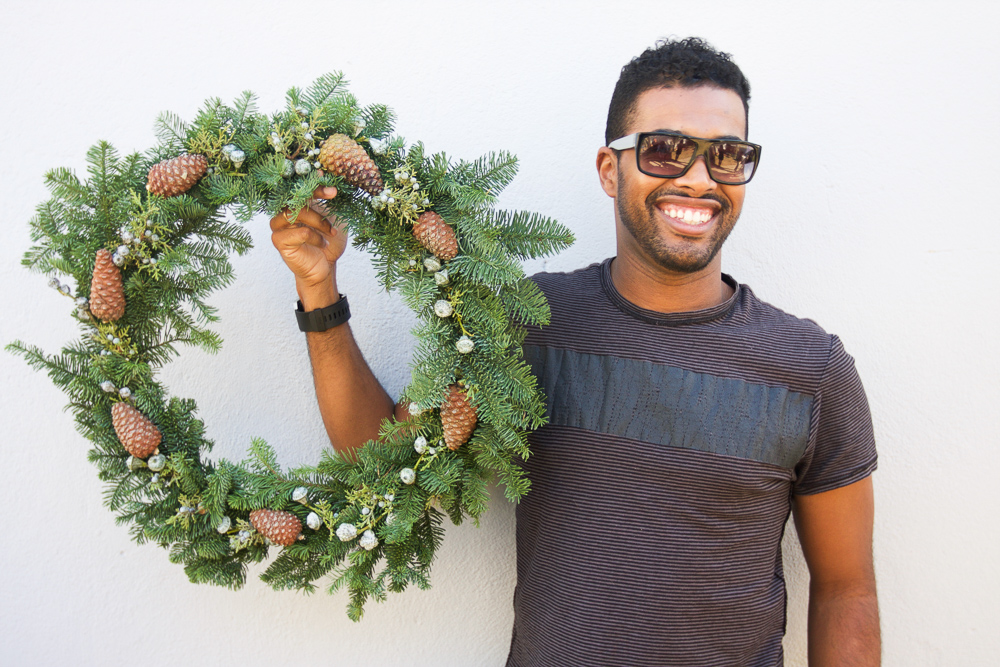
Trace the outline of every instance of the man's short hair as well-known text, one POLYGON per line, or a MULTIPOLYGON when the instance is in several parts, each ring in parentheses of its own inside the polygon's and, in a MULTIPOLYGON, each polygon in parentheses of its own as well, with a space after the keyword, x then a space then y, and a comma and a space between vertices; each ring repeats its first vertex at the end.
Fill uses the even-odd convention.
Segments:
POLYGON ((649 48, 623 67, 612 97, 608 114, 605 136, 606 144, 625 134, 638 97, 645 91, 656 88, 687 87, 709 84, 736 92, 742 100, 748 125, 748 104, 750 97, 750 85, 738 66, 731 59, 730 54, 719 52, 701 38, 689 37, 681 40, 672 39, 657 41, 655 48, 649 48))

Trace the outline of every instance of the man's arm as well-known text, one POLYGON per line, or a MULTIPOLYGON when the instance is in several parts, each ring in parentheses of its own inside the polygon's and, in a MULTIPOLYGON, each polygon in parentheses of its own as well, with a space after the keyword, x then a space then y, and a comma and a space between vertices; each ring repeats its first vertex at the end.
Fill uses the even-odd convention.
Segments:
POLYGON ((809 667, 856 666, 880 666, 881 649, 879 620, 872 552, 872 539, 874 507, 871 476, 860 481, 828 492, 794 497, 793 510, 797 532, 810 573, 810 588, 808 630, 809 667))
MULTIPOLYGON (((395 414, 400 419, 405 418, 405 411, 395 405, 371 371, 355 341, 347 323, 322 332, 306 333, 318 403, 327 433, 334 448, 340 452, 351 452, 368 440, 377 437, 381 421, 395 414)), ((347 241, 346 233, 343 227, 332 225, 320 209, 306 208, 291 220, 286 212, 280 213, 271 220, 272 241, 295 276, 297 291, 305 312, 332 305, 339 300, 336 278, 336 262, 345 250, 347 241)), ((335 188, 320 188, 315 195, 319 198, 332 199, 336 194, 335 188)))

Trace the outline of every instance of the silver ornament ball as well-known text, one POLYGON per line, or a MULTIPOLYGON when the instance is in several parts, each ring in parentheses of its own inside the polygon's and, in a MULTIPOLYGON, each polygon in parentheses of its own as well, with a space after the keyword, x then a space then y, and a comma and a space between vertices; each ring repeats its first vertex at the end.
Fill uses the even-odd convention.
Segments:
POLYGON ((442 269, 434 274, 434 278, 435 282, 438 286, 443 286, 448 284, 449 280, 448 273, 446 269, 442 269))
POLYGON ((436 272, 442 269, 441 262, 435 257, 429 257, 424 260, 423 264, 426 269, 430 272, 436 272))
POLYGON ((308 490, 304 487, 296 487, 292 493, 292 500, 300 503, 305 505, 308 501, 308 490))
POLYGON ((366 550, 370 551, 376 547, 379 543, 375 533, 371 530, 365 530, 359 541, 359 545, 366 550))
POLYGON ((318 530, 323 524, 322 520, 318 514, 314 512, 310 512, 306 518, 306 523, 309 528, 313 530, 318 530))
POLYGON ((341 523, 336 530, 336 535, 340 540, 345 542, 354 539, 357 535, 357 528, 353 524, 347 523, 341 523))
POLYGON ((434 303, 434 314, 441 318, 446 318, 451 316, 454 311, 450 302, 442 299, 434 303))
POLYGON ((469 337, 464 335, 456 341, 455 346, 459 353, 464 354, 468 354, 472 352, 475 346, 474 341, 469 337))
POLYGON ((304 159, 298 159, 295 163, 295 170, 297 174, 302 175, 307 175, 312 172, 313 168, 311 164, 308 160, 304 159))
POLYGON ((416 477, 416 472, 411 468, 404 468, 400 471, 399 475, 402 482, 407 485, 411 485, 415 483, 416 477))
POLYGON ((224 516, 216 526, 216 530, 221 534, 225 534, 230 530, 231 526, 231 520, 229 516, 224 516))

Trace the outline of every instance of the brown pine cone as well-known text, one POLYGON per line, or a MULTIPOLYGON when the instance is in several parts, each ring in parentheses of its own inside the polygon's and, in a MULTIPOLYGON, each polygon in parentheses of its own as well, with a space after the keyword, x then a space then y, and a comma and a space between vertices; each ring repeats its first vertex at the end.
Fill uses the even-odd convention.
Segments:
POLYGON ((433 211, 426 211, 420 215, 413 228, 413 234, 425 248, 440 259, 445 260, 452 260, 458 253, 457 239, 454 231, 443 219, 440 215, 433 211))
POLYGON ((452 451, 456 450, 469 439, 477 423, 477 416, 476 409, 469 401, 465 393, 458 384, 451 384, 449 388, 448 395, 440 408, 445 444, 452 451))
POLYGON ((97 252, 91 285, 89 303, 91 313, 100 320, 106 322, 118 320, 123 316, 126 304, 124 295, 122 278, 120 270, 113 262, 111 253, 107 249, 102 249, 97 252))
POLYGON ((208 162, 205 156, 198 154, 186 154, 171 159, 165 160, 155 165, 150 169, 146 188, 150 193, 166 197, 172 197, 186 192, 204 176, 208 167, 208 162))
POLYGON ((293 544, 301 533, 301 522, 295 515, 288 512, 265 509, 259 509, 250 513, 250 522, 259 533, 276 545, 285 546, 293 544))
POLYGON ((126 402, 118 402, 112 408, 112 421, 115 432, 125 448, 131 455, 137 458, 144 459, 153 453, 159 445, 162 437, 160 432, 154 424, 138 410, 126 402))
POLYGON ((346 135, 342 134, 333 134, 322 143, 319 161, 325 170, 340 177, 344 178, 346 182, 362 189, 375 196, 381 193, 384 187, 378 168, 362 146, 346 135))

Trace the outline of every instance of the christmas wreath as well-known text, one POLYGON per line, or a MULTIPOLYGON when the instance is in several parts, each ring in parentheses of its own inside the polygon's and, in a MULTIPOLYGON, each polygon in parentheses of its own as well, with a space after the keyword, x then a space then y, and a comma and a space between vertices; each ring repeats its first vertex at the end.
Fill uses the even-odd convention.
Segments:
POLYGON ((285 109, 269 116, 256 112, 254 95, 246 91, 231 106, 211 98, 190 124, 169 113, 157 119, 158 147, 121 158, 109 143, 97 143, 87 154, 89 178, 82 180, 63 167, 45 175, 51 195, 30 222, 33 246, 22 259, 27 268, 50 275, 50 285, 72 300, 82 336, 55 356, 19 341, 8 345, 67 392, 78 430, 94 444, 89 456, 106 485, 105 502, 138 543, 154 542, 168 549, 171 561, 183 564, 190 580, 238 588, 245 583, 247 565, 267 559, 270 545, 281 549, 260 577, 275 589, 315 590, 319 579, 328 579, 330 591, 349 589, 348 616, 357 621, 368 599, 382 600, 412 583, 425 589, 446 516, 456 524, 487 509, 489 482, 498 480, 516 501, 530 486, 516 460, 529 455, 526 434, 544 422, 544 401, 520 352, 525 324, 545 324, 549 314, 544 295, 524 274, 519 260, 552 254, 573 242, 568 229, 538 214, 497 210, 496 197, 516 174, 516 158, 502 151, 468 163, 432 153, 393 134, 394 114, 384 105, 359 106, 340 74, 329 74, 304 89, 290 88, 285 109), (156 373, 185 343, 215 352, 223 342, 208 326, 218 318, 206 297, 235 279, 228 255, 249 250, 251 237, 242 226, 258 214, 301 210, 321 185, 338 187, 339 195, 324 205, 348 226, 354 245, 370 251, 385 289, 398 291, 419 318, 412 378, 400 399, 410 402, 410 421, 384 420, 379 436, 350 457, 326 450, 318 465, 283 471, 271 446, 255 438, 246 461, 208 460, 211 446, 193 400, 169 396, 156 373))

